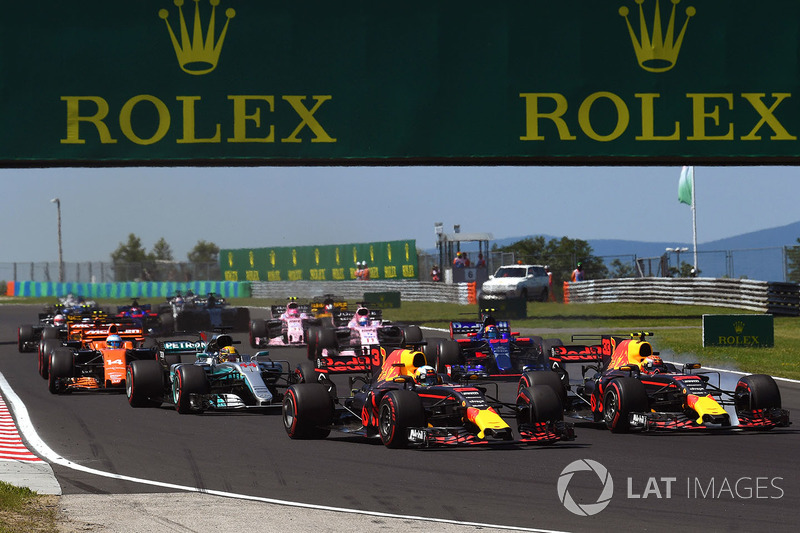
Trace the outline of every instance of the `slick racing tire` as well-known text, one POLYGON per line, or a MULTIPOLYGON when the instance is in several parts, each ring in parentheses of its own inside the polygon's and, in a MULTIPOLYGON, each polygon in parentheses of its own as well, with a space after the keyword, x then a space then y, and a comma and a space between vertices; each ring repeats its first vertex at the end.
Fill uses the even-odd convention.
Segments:
POLYGON ((50 326, 45 326, 42 331, 41 339, 46 340, 52 339, 53 340, 59 340, 59 332, 58 328, 50 326))
POLYGON ((437 339, 423 347, 427 364, 434 367, 438 373, 445 373, 446 366, 456 366, 462 364, 462 360, 460 348, 458 342, 448 339, 437 339))
POLYGON ((282 405, 282 416, 284 427, 288 436, 293 439, 323 439, 329 435, 331 422, 333 422, 334 408, 333 402, 325 386, 318 383, 301 383, 292 385, 287 389, 282 405))
POLYGON ((782 403, 780 391, 775 381, 771 376, 762 374, 755 374, 742 377, 737 383, 734 394, 735 407, 736 413, 761 409, 782 408, 782 403))
POLYGON ((379 405, 378 417, 380 438, 384 445, 390 448, 405 448, 408 444, 408 429, 425 427, 425 415, 422 401, 418 395, 408 390, 393 390, 385 394, 379 405))
POLYGON ((405 326, 401 328, 403 335, 403 345, 417 344, 423 341, 423 335, 419 326, 413 325, 409 326, 405 326))
POLYGON ((47 339, 49 340, 41 340, 39 346, 38 353, 39 351, 39 361, 38 368, 40 376, 44 379, 48 379, 50 362, 50 357, 54 351, 62 346, 59 340, 47 339))
POLYGON ((630 428, 630 420, 629 415, 636 412, 640 413, 649 412, 649 400, 644 386, 638 379, 631 377, 622 377, 613 380, 607 385, 603 397, 603 419, 607 428, 616 433, 626 433, 630 428))
POLYGON ((518 425, 540 423, 545 422, 549 423, 563 421, 563 405, 557 393, 550 386, 539 386, 537 387, 529 387, 522 389, 518 395, 516 404, 517 410, 517 419, 518 425))
POLYGON ((25 344, 33 342, 34 338, 34 334, 33 327, 29 325, 25 325, 18 328, 18 351, 21 353, 27 351, 25 344))
POLYGON ((556 361, 551 362, 549 358, 550 358, 552 352, 552 348, 558 346, 563 346, 563 342, 559 339, 544 339, 541 343, 542 354, 545 367, 550 369, 557 374, 562 384, 565 389, 569 388, 569 375, 563 365, 556 361))
POLYGON ((311 361, 303 361, 298 364, 295 373, 298 383, 318 383, 319 381, 320 372, 315 367, 311 361))
POLYGON ((517 393, 520 394, 524 389, 529 388, 537 389, 544 388, 550 388, 556 394, 562 406, 567 404, 567 397, 566 390, 561 381, 557 373, 547 370, 541 371, 525 372, 521 377, 518 385, 518 389, 517 393))
POLYGON ((126 369, 126 394, 128 401, 131 406, 136 408, 143 407, 158 407, 162 404, 162 400, 164 387, 164 373, 160 362, 156 360, 135 360, 130 362, 126 369))
POLYGON ((48 389, 50 393, 55 394, 63 393, 67 391, 61 382, 62 379, 73 377, 74 367, 74 359, 73 352, 68 348, 57 348, 50 355, 48 381, 48 389))
POLYGON ((260 347, 256 344, 256 338, 266 338, 267 336, 266 321, 262 319, 255 319, 250 321, 249 326, 249 340, 251 348, 256 348, 260 347))
POLYGON ((192 409, 190 398, 191 394, 208 394, 210 389, 209 383, 204 369, 199 366, 191 364, 186 364, 178 367, 173 385, 173 397, 176 409, 181 414, 191 413, 192 409))

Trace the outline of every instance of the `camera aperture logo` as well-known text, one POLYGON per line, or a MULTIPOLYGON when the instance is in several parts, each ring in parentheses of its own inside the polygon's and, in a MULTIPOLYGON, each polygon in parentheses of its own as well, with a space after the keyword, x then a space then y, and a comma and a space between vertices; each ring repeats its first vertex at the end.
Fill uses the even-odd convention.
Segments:
POLYGON ((579 516, 590 516, 598 514, 605 509, 610 502, 613 495, 614 486, 612 477, 606 468, 598 462, 588 459, 579 459, 567 465, 561 473, 557 485, 557 491, 560 500, 567 510, 579 516), (595 503, 578 504, 567 489, 576 472, 584 471, 595 472, 603 488, 595 503))

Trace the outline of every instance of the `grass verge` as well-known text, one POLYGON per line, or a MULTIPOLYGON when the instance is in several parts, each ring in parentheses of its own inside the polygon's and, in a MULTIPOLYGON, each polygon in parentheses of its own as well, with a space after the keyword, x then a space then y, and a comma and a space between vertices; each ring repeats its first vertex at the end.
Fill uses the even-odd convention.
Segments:
POLYGON ((41 495, 27 488, 20 488, 0 481, 0 533, 18 533, 22 532, 39 533, 54 533, 58 532, 57 523, 57 497, 41 495))

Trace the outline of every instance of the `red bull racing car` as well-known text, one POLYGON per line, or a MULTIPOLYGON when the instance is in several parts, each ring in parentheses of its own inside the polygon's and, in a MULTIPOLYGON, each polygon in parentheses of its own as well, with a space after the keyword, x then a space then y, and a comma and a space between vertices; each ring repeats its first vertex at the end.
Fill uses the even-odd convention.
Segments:
POLYGON ((611 431, 620 433, 632 430, 682 430, 728 428, 766 430, 790 425, 789 412, 781 408, 781 394, 772 376, 760 374, 741 377, 732 391, 720 387, 720 373, 699 371, 701 365, 694 363, 680 366, 664 362, 646 339, 651 333, 641 332, 627 338, 608 335, 596 336, 575 336, 572 341, 600 341, 589 345, 553 346, 547 355, 552 372, 528 372, 520 379, 520 388, 550 388, 557 391, 568 414, 604 424, 611 431), (570 379, 569 372, 579 367, 580 377, 576 380, 570 379))
POLYGON ((304 370, 303 382, 289 387, 283 400, 283 422, 290 439, 320 439, 328 436, 333 429, 370 438, 379 438, 388 447, 451 445, 476 445, 514 441, 513 430, 500 413, 505 409, 516 417, 518 437, 516 443, 548 443, 574 439, 573 425, 564 423, 562 403, 554 391, 545 389, 521 391, 515 404, 505 404, 486 394, 486 389, 472 386, 466 381, 456 383, 426 364, 425 354, 415 349, 395 349, 388 354, 379 346, 365 348, 360 361, 367 371, 349 380, 351 395, 339 398, 329 376, 323 371, 304 370))

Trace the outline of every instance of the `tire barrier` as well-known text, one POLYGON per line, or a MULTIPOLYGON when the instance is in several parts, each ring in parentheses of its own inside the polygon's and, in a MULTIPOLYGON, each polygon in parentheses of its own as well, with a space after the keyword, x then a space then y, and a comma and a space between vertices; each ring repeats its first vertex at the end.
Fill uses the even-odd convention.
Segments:
POLYGON ((658 303, 728 307, 778 315, 800 316, 800 290, 798 284, 734 279, 694 278, 625 278, 565 283, 565 301, 572 303, 609 303, 613 302, 658 303))
POLYGON ((250 297, 250 283, 246 282, 208 281, 184 282, 135 282, 113 283, 64 283, 24 281, 20 282, 9 282, 7 288, 7 296, 30 297, 64 297, 70 294, 90 299, 103 298, 120 299, 166 297, 174 295, 176 291, 186 292, 190 290, 199 295, 205 295, 211 292, 224 298, 243 298, 250 297))

